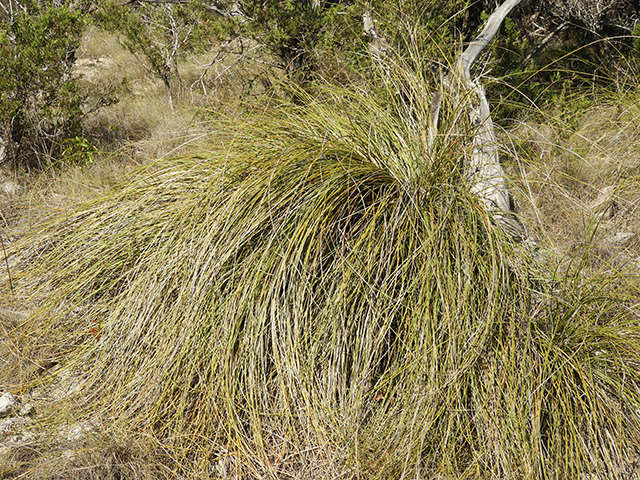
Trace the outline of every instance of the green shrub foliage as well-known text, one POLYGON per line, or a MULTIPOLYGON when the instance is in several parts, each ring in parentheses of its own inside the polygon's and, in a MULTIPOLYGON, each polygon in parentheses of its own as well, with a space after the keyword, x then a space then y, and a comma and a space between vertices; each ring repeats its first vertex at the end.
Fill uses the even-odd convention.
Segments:
POLYGON ((8 160, 17 164, 43 167, 50 163, 56 155, 65 139, 80 135, 82 114, 80 93, 72 71, 85 23, 83 13, 69 5, 55 5, 51 3, 28 1, 18 4, 14 4, 10 15, 0 22, 0 131, 8 160))
POLYGON ((244 32, 258 39, 280 57, 288 70, 316 71, 324 75, 328 66, 332 71, 339 65, 344 68, 358 69, 369 64, 363 61, 366 56, 366 47, 369 40, 364 32, 362 16, 365 11, 371 12, 377 33, 388 40, 390 46, 402 55, 409 49, 424 48, 424 58, 442 59, 447 46, 452 45, 452 34, 455 28, 461 29, 467 2, 463 0, 456 0, 436 5, 433 0, 413 1, 400 0, 384 1, 304 1, 268 2, 249 0, 242 3, 242 8, 246 16, 239 21, 244 32))

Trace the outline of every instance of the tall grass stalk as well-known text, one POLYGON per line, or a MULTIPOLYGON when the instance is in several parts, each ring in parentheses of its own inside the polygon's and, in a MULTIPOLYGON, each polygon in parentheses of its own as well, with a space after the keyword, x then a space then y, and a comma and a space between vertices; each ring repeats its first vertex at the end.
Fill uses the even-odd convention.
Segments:
POLYGON ((24 357, 59 362, 56 371, 74 371, 84 382, 74 398, 74 414, 97 420, 103 429, 114 420, 126 423, 133 438, 152 435, 169 469, 182 477, 204 478, 231 464, 235 473, 272 478, 302 474, 312 461, 345 478, 576 478, 588 474, 621 475, 634 456, 640 439, 640 407, 638 318, 611 287, 616 278, 588 280, 545 272, 506 238, 465 183, 463 165, 471 143, 453 99, 445 96, 440 114, 441 131, 432 150, 428 149, 429 102, 434 88, 415 71, 394 62, 375 95, 369 88, 294 90, 294 102, 254 108, 242 121, 218 118, 210 147, 202 154, 160 161, 147 167, 128 184, 52 220, 21 243, 17 252, 23 260, 16 287, 37 294, 39 305, 15 332, 24 357))

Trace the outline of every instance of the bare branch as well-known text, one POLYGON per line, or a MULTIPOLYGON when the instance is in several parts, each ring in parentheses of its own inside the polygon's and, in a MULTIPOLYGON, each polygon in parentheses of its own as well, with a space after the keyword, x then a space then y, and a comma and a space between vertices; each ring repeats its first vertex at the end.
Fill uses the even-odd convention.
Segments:
POLYGON ((459 66, 461 72, 466 80, 470 80, 470 68, 484 49, 494 38, 503 22, 512 9, 519 4, 523 0, 506 0, 503 4, 499 6, 489 18, 486 23, 484 28, 478 37, 474 41, 473 40, 462 54, 459 60, 459 66))
POLYGON ((118 4, 118 6, 124 6, 136 3, 140 3, 161 4, 184 4, 189 3, 190 0, 130 0, 126 2, 121 4, 118 4))
POLYGON ((462 102, 466 103, 470 124, 474 129, 472 143, 473 150, 467 161, 466 169, 471 192, 478 196, 482 201, 494 220, 510 238, 519 242, 527 238, 524 228, 513 214, 511 197, 508 188, 506 175, 499 161, 498 143, 484 89, 479 80, 471 80, 470 68, 484 49, 494 38, 507 15, 522 0, 506 0, 489 18, 482 32, 464 51, 458 60, 455 71, 447 83, 462 102))
POLYGON ((543 50, 553 37, 569 25, 569 21, 565 21, 545 37, 535 49, 522 61, 520 65, 520 69, 522 69, 539 53, 543 50))
MULTIPOLYGON (((233 2, 228 9, 221 8, 213 4, 202 3, 204 4, 201 4, 210 10, 228 18, 237 18, 241 21, 247 18, 245 14, 241 10, 239 2, 233 2)), ((127 6, 136 3, 159 4, 188 4, 192 0, 130 0, 117 5, 120 6, 127 6)))

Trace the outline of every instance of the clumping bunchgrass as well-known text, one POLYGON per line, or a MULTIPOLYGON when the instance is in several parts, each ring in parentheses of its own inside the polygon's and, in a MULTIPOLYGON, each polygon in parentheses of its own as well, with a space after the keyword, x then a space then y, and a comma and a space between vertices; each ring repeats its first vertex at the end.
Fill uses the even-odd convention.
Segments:
MULTIPOLYGON (((463 167, 471 137, 455 98, 444 98, 439 135, 431 147, 428 133, 431 84, 404 64, 390 62, 377 88, 289 89, 291 102, 269 100, 237 119, 216 118, 210 145, 200 153, 151 163, 118 188, 46 221, 10 250, 16 294, 33 296, 30 315, 9 331, 14 352, 20 351, 21 369, 0 365, 2 383, 10 371, 22 388, 71 375, 78 386, 42 424, 63 425, 85 419, 98 429, 100 441, 87 437, 83 455, 69 457, 88 465, 60 466, 60 472, 106 472, 95 465, 117 457, 121 474, 133 478, 541 478, 622 477, 635 462, 640 438, 640 360, 636 279, 627 273, 585 276, 579 260, 554 272, 526 248, 510 242, 466 185, 463 167), (110 429, 129 432, 127 441, 108 442, 110 429), (159 467, 137 467, 145 456, 159 467)), ((46 462, 33 462, 20 474, 36 478, 46 462)))

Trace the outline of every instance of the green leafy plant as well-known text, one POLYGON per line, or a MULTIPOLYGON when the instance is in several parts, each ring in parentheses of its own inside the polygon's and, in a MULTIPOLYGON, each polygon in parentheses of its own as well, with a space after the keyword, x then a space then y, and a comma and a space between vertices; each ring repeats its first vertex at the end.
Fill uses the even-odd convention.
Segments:
POLYGON ((97 148, 86 138, 77 136, 66 140, 64 149, 61 153, 61 159, 64 163, 73 164, 83 168, 94 163, 94 156, 97 152, 97 148))
POLYGON ((58 6, 47 3, 26 1, 19 4, 12 1, 11 17, 0 22, 0 119, 0 134, 7 145, 7 158, 16 165, 45 167, 52 163, 65 139, 78 135, 81 131, 80 121, 82 117, 81 98, 72 70, 84 26, 84 14, 69 5, 58 6))

